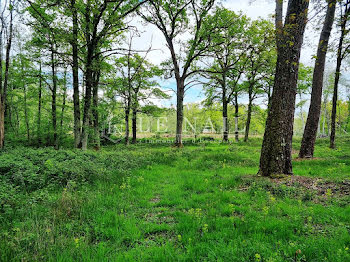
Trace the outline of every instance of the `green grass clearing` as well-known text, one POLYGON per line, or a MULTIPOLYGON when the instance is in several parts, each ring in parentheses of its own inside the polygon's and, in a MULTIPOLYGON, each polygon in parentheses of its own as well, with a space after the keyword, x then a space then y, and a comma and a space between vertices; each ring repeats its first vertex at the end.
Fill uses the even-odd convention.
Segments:
MULTIPOLYGON (((293 178, 273 180, 257 177, 261 140, 254 139, 248 143, 189 145, 182 149, 172 148, 168 145, 140 145, 109 147, 103 148, 102 152, 83 152, 67 150, 56 151, 49 149, 10 149, 0 156, 0 170, 3 174, 0 189, 0 235, 0 259, 4 261, 209 261, 350 261, 350 138, 343 138, 339 143, 339 148, 335 151, 329 150, 327 140, 319 140, 316 149, 316 160, 294 161, 294 171, 297 176, 293 178)), ((297 140, 294 148, 300 147, 297 140)))

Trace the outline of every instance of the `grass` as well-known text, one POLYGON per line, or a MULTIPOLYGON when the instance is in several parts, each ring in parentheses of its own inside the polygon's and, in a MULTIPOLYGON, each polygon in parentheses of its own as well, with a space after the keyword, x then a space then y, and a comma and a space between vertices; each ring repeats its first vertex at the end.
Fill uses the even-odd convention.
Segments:
MULTIPOLYGON (((0 259, 4 261, 204 261, 350 261, 350 183, 350 138, 342 138, 336 151, 328 149, 326 140, 318 141, 314 160, 294 160, 295 178, 272 180, 256 176, 260 151, 261 140, 255 139, 247 143, 240 142, 227 145, 212 143, 197 145, 188 145, 182 149, 172 148, 168 145, 149 145, 143 144, 128 146, 106 147, 100 152, 83 152, 66 150, 56 151, 49 149, 11 149, 3 153, 0 158, 7 159, 9 163, 0 162, 0 170, 3 174, 0 213, 0 259), (14 162, 15 170, 5 169, 14 162), (17 177, 25 173, 24 181, 17 177)), ((295 148, 300 147, 300 141, 296 141, 295 148)))

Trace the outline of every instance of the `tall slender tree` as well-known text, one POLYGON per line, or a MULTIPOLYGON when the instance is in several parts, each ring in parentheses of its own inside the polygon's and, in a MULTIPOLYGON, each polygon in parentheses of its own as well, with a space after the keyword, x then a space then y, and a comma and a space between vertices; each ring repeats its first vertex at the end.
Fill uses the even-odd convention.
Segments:
POLYGON ((263 176, 272 176, 276 174, 292 174, 292 159, 291 155, 294 117, 298 72, 301 49, 304 34, 307 21, 309 0, 289 0, 285 22, 281 30, 277 30, 277 59, 276 72, 272 97, 267 119, 260 159, 260 167, 259 174, 263 176))
POLYGON ((223 141, 228 142, 229 133, 228 112, 228 106, 233 101, 238 88, 238 83, 243 75, 247 62, 247 54, 251 48, 250 42, 248 36, 247 29, 250 25, 251 21, 246 16, 239 14, 235 14, 234 12, 224 8, 217 8, 214 14, 209 16, 206 20, 206 27, 211 29, 212 33, 211 38, 211 45, 202 63, 207 66, 202 70, 201 75, 210 80, 204 85, 207 98, 204 102, 208 105, 211 104, 216 100, 220 101, 222 105, 223 131, 223 141))
POLYGON ((85 90, 82 129, 82 149, 86 151, 88 144, 89 128, 90 120, 91 100, 93 96, 92 92, 94 89, 95 94, 98 94, 98 83, 97 81, 101 67, 100 63, 102 54, 114 49, 110 40, 126 31, 129 27, 124 22, 125 18, 130 15, 148 0, 138 1, 140 0, 120 0, 112 1, 104 0, 101 5, 93 5, 93 1, 87 0, 82 11, 82 17, 84 17, 84 36, 86 49, 84 61, 85 65, 85 90))
POLYGON ((38 146, 41 146, 42 141, 41 134, 41 122, 42 114, 41 116, 42 106, 42 64, 40 60, 39 64, 38 81, 39 81, 38 92, 38 107, 37 126, 37 140, 38 146))
POLYGON ((264 87, 267 79, 272 77, 273 68, 275 67, 276 59, 276 53, 275 49, 276 47, 273 35, 273 24, 265 20, 255 20, 248 30, 249 51, 247 55, 247 64, 245 67, 245 74, 246 78, 244 90, 248 95, 248 100, 246 124, 244 140, 246 142, 248 141, 253 107, 253 103, 256 98, 264 92, 263 86, 264 87))
POLYGON ((322 97, 323 81, 326 58, 328 47, 330 37, 335 15, 336 7, 336 0, 327 0, 327 11, 320 37, 318 47, 316 59, 314 68, 312 88, 311 99, 308 116, 302 139, 301 148, 299 154, 299 158, 312 158, 314 153, 314 147, 316 139, 320 116, 321 111, 322 97))
MULTIPOLYGON (((8 6, 2 7, 4 9, 1 14, 1 37, 0 41, 2 41, 2 35, 4 32, 4 28, 8 25, 8 32, 6 49, 5 62, 4 82, 2 84, 2 66, 0 68, 1 69, 0 73, 1 77, 0 84, 0 149, 4 148, 5 138, 5 113, 7 101, 6 102, 7 96, 8 83, 9 77, 10 57, 11 47, 12 49, 13 27, 14 7, 15 1, 10 1, 8 6), (9 9, 10 17, 7 25, 5 20, 4 13, 7 8, 9 9)), ((0 46, 0 53, 2 53, 2 43, 0 46)), ((0 63, 2 64, 2 54, 0 57, 1 58, 0 63)))
POLYGON ((61 39, 64 35, 64 32, 60 28, 61 24, 59 22, 55 21, 56 15, 55 11, 56 3, 52 4, 41 0, 37 0, 34 2, 27 0, 29 4, 28 10, 33 20, 27 23, 34 29, 32 43, 45 51, 49 59, 48 65, 49 63, 51 74, 51 79, 50 83, 47 83, 51 93, 51 114, 52 136, 52 144, 49 139, 46 143, 53 145, 57 150, 59 147, 59 139, 57 125, 57 103, 58 81, 57 75, 59 62, 61 61, 59 54, 62 43, 61 39))
POLYGON ((157 76, 160 77, 163 71, 149 62, 146 59, 150 49, 148 49, 142 58, 132 47, 134 35, 131 34, 128 44, 128 51, 126 55, 115 60, 115 71, 112 77, 113 78, 115 95, 121 97, 123 102, 125 126, 125 144, 129 144, 130 124, 130 114, 132 110, 132 143, 136 143, 137 125, 137 114, 140 109, 140 105, 141 101, 145 103, 148 98, 167 98, 168 96, 158 88, 158 83, 153 78, 157 76))
POLYGON ((78 15, 76 3, 76 0, 71 0, 70 7, 72 15, 72 36, 71 40, 72 52, 72 64, 73 86, 73 92, 74 114, 74 144, 75 148, 81 147, 81 119, 80 106, 79 83, 79 65, 78 42, 78 31, 79 27, 78 20, 78 15))
POLYGON ((331 125, 330 148, 335 149, 336 121, 337 108, 338 98, 338 87, 340 79, 342 62, 350 50, 350 43, 345 46, 346 38, 347 34, 348 36, 349 30, 348 25, 350 13, 350 0, 345 0, 340 2, 340 9, 341 13, 340 22, 340 35, 338 47, 337 52, 337 63, 336 68, 334 85, 333 92, 332 106, 331 125))
POLYGON ((171 55, 171 61, 172 65, 170 71, 175 76, 176 84, 177 109, 176 132, 175 144, 179 147, 183 146, 182 142, 183 120, 184 115, 183 108, 185 92, 191 85, 191 81, 187 80, 194 75, 197 71, 191 68, 196 60, 208 50, 209 46, 207 39, 211 32, 203 26, 205 20, 209 12, 214 5, 215 0, 205 0, 201 1, 191 0, 181 0, 177 1, 167 0, 163 1, 157 0, 149 0, 147 4, 139 13, 144 20, 156 26, 164 36, 171 55), (191 38, 185 42, 181 41, 180 38, 185 32, 191 32, 191 38), (176 44, 180 41, 180 50, 178 53, 176 44))

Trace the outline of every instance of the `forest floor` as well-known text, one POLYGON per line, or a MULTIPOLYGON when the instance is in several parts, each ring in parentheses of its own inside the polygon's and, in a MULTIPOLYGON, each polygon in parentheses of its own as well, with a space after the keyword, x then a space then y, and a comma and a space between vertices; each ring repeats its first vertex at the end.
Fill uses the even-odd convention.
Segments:
MULTIPOLYGON (((293 151, 295 176, 271 180, 257 176, 261 139, 254 139, 248 143, 187 145, 180 150, 167 145, 156 145, 142 144, 126 146, 121 145, 104 147, 100 152, 88 151, 41 149, 21 148, 10 148, 0 154, 0 260, 5 261, 254 261, 324 261, 341 262, 350 261, 350 137, 337 140, 338 150, 328 149, 328 140, 318 140, 314 160, 297 160, 297 151, 293 151)), ((295 148, 300 146, 300 141, 296 141, 295 148)))

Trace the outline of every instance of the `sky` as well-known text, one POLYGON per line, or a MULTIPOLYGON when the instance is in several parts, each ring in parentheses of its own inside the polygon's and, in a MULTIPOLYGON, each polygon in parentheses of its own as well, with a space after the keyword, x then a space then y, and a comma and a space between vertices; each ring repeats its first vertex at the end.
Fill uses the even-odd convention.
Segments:
MULTIPOLYGON (((154 25, 146 25, 140 21, 137 22, 138 28, 141 28, 142 33, 140 38, 134 40, 135 49, 146 50, 151 44, 153 51, 148 55, 148 59, 153 63, 159 65, 164 59, 169 58, 169 50, 167 49, 164 37, 160 31, 154 25)), ((275 1, 269 0, 227 0, 222 3, 224 7, 225 7, 236 12, 241 12, 252 19, 256 19, 260 17, 266 19, 271 19, 275 11, 275 1)), ((316 51, 318 39, 318 32, 316 32, 309 26, 305 34, 305 38, 300 61, 306 65, 312 66, 313 62, 312 57, 316 51)), ((158 105, 167 107, 176 105, 176 99, 175 94, 172 90, 176 90, 176 84, 174 79, 164 81, 163 79, 160 83, 162 88, 168 91, 172 98, 168 100, 159 101, 157 100, 153 102, 158 105)), ((184 103, 201 102, 204 98, 201 86, 195 86, 187 91, 185 96, 184 103)), ((240 103, 247 103, 247 98, 242 96, 240 103)), ((284 7, 284 11, 286 8, 286 3, 284 7)))

